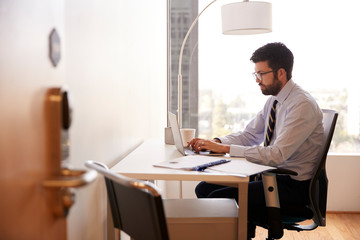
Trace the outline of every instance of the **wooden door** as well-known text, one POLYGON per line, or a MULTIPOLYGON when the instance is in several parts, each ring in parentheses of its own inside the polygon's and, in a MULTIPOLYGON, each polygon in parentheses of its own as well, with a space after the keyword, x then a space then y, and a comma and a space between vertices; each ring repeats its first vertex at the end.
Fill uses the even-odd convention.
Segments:
POLYGON ((66 218, 54 216, 53 206, 58 200, 53 196, 59 194, 57 190, 50 190, 43 187, 43 181, 49 178, 52 172, 58 171, 60 164, 53 161, 53 156, 48 147, 52 144, 48 125, 49 111, 46 107, 46 101, 48 89, 62 86, 65 82, 64 58, 60 58, 59 64, 55 68, 49 58, 49 38, 51 31, 55 28, 59 34, 61 42, 63 38, 63 1, 57 0, 53 1, 43 0, 34 1, 20 0, 1 0, 0 5, 0 156, 0 187, 1 191, 0 204, 0 238, 9 240, 16 239, 47 239, 66 239, 66 218))

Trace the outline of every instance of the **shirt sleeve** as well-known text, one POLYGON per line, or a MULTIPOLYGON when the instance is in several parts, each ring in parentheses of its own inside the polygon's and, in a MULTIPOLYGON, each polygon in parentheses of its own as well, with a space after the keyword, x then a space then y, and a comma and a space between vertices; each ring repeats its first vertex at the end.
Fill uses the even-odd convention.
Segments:
POLYGON ((263 109, 256 116, 246 127, 244 131, 239 132, 230 134, 224 137, 217 138, 223 143, 230 145, 230 155, 238 157, 245 157, 244 153, 246 149, 251 146, 258 145, 262 143, 264 139, 265 119, 267 115, 266 113, 268 108, 272 101, 268 100, 263 109))
POLYGON ((263 141, 264 125, 263 115, 261 111, 260 113, 257 114, 256 118, 251 121, 246 127, 244 131, 242 131, 235 133, 230 134, 224 137, 219 138, 223 144, 233 144, 237 145, 250 146, 259 144, 263 141))

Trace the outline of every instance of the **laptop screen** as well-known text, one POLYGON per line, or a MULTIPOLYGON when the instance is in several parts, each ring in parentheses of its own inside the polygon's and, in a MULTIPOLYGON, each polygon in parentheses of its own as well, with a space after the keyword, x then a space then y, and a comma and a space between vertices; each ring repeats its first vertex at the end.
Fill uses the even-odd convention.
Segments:
POLYGON ((178 151, 184 155, 185 155, 185 152, 182 141, 181 134, 177 120, 177 119, 176 115, 170 112, 168 113, 169 117, 170 127, 171 127, 175 144, 178 151))

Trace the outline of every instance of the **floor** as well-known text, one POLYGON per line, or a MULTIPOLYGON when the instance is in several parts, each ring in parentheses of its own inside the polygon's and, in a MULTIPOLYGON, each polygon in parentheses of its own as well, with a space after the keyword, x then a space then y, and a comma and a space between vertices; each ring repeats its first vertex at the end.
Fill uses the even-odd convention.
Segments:
MULTIPOLYGON (((285 230, 282 240, 360 240, 360 213, 327 213, 327 227, 319 227, 312 231, 307 232, 303 232, 289 231, 285 230)), ((261 228, 257 228, 256 233, 256 237, 252 240, 265 240, 267 236, 267 231, 261 228)), ((126 234, 122 233, 121 240, 126 240, 130 239, 126 234)), ((306 222, 303 223, 306 224, 306 222)), ((310 222, 307 223, 310 224, 310 222)))
MULTIPOLYGON (((303 232, 289 231, 285 230, 284 235, 282 239, 286 240, 290 240, 294 239, 299 240, 353 240, 360 240, 360 213, 349 214, 339 213, 328 213, 326 227, 319 227, 312 231, 307 232, 303 232)), ((262 240, 266 239, 267 234, 266 230, 261 228, 257 228, 256 232, 256 236, 253 240, 262 240)))

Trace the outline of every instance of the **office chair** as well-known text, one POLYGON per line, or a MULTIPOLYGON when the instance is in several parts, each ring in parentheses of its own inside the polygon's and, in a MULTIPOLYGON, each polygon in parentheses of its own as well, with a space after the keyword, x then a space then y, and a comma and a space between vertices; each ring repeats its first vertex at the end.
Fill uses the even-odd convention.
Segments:
POLYGON ((280 206, 276 182, 276 174, 285 174, 296 175, 298 173, 284 169, 279 169, 271 170, 262 174, 266 201, 267 222, 263 222, 255 220, 250 220, 257 225, 268 229, 268 240, 283 238, 283 229, 301 231, 308 231, 316 229, 319 226, 326 226, 326 209, 327 197, 328 181, 326 173, 326 159, 333 135, 338 115, 338 113, 332 110, 323 109, 323 122, 324 132, 322 148, 318 165, 312 176, 309 189, 310 203, 308 206, 280 206), (300 225, 299 223, 312 218, 313 223, 309 225, 300 225), (286 215, 281 213, 286 212, 286 215))
POLYGON ((155 185, 151 183, 143 181, 131 179, 119 174, 112 173, 105 164, 93 161, 86 161, 85 165, 90 168, 95 170, 104 176, 111 212, 115 228, 123 231, 129 235, 132 239, 141 240, 169 240, 167 225, 161 196, 155 185))

